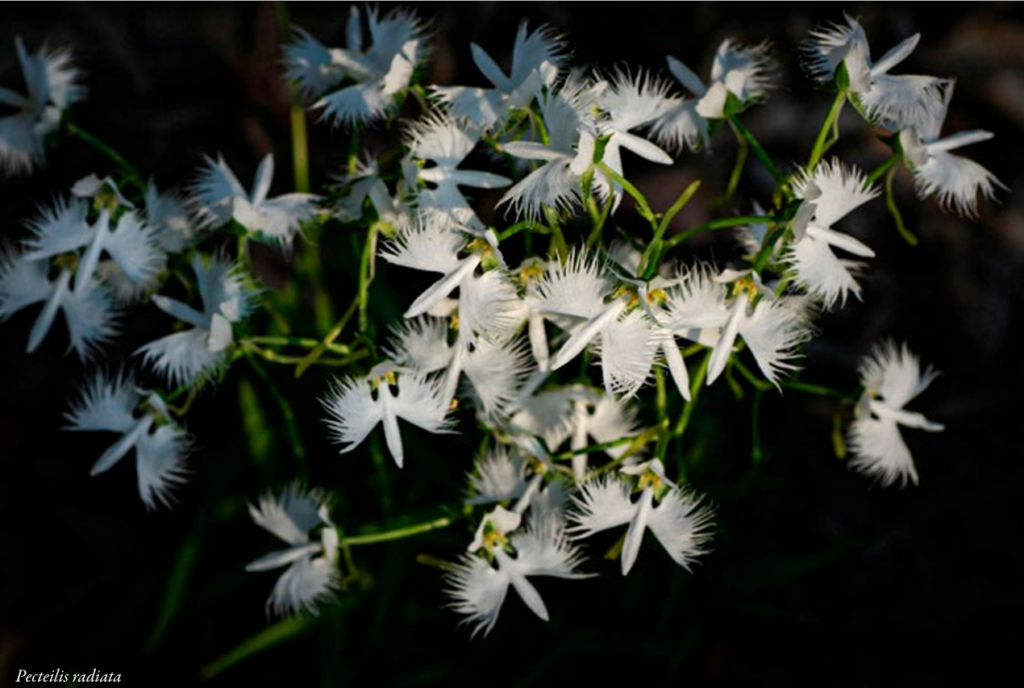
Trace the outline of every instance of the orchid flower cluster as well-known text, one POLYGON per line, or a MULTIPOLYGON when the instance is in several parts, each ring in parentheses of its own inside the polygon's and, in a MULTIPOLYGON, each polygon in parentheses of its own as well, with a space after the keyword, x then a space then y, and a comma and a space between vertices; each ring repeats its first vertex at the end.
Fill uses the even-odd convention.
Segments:
MULTIPOLYGON (((629 68, 600 71, 572 64, 566 40, 549 27, 518 26, 508 69, 475 43, 471 53, 486 87, 425 84, 431 52, 428 25, 410 12, 353 8, 342 48, 300 29, 282 51, 285 74, 312 113, 350 142, 342 180, 317 196, 299 184, 294 192, 272 197, 274 157, 267 154, 247 188, 222 156, 206 158, 184 197, 163 192, 105 144, 74 125, 69 108, 86 94, 68 51, 31 53, 17 41, 28 96, 0 87, 0 101, 16 110, 0 119, 0 157, 7 172, 24 172, 43 161, 49 136, 73 136, 110 154, 116 168, 109 176, 84 178, 26 223, 27 236, 0 256, 0 317, 30 326, 25 352, 33 355, 46 339, 62 340, 92 367, 66 416, 68 430, 105 432, 111 443, 91 468, 97 476, 134 452, 140 496, 148 509, 171 505, 192 471, 186 416, 194 399, 246 362, 271 385, 268 364, 322 377, 323 431, 348 455, 376 441, 380 433, 397 470, 424 470, 408 447, 409 433, 477 433, 478 455, 451 458, 451 471, 465 471, 466 493, 448 495, 443 517, 390 530, 334 522, 330 503, 345 500, 345 487, 307 489, 304 475, 250 507, 251 519, 286 545, 249 563, 250 572, 284 568, 267 603, 270 613, 314 612, 352 582, 352 547, 451 527, 463 529, 466 547, 440 564, 452 607, 477 633, 493 629, 510 589, 538 618, 549 619, 548 605, 531 580, 542 575, 576 581, 603 572, 602 561, 587 559, 589 538, 609 529, 620 534, 610 553, 625 577, 641 556, 692 568, 714 541, 714 509, 668 453, 684 439, 704 388, 749 385, 759 394, 788 389, 826 393, 842 400, 851 467, 887 485, 919 481, 903 432, 943 430, 943 426, 906 407, 936 378, 905 345, 885 341, 866 357, 849 393, 798 381, 801 357, 819 315, 862 297, 861 282, 877 252, 853 232, 849 217, 886 194, 899 230, 910 236, 892 202, 892 178, 901 165, 912 171, 919 195, 971 218, 1001 184, 987 169, 951 151, 992 137, 987 131, 942 133, 954 90, 952 79, 891 73, 915 49, 916 34, 873 62, 864 30, 854 18, 812 32, 801 51, 807 71, 836 97, 804 166, 780 167, 740 120, 744 111, 763 106, 775 83, 771 46, 723 41, 705 79, 673 56, 666 56, 667 75, 629 68), (734 200, 740 169, 720 202, 744 211, 681 230, 674 222, 701 185, 693 182, 665 211, 656 211, 630 176, 643 163, 670 166, 730 130, 775 182, 772 191, 750 202, 734 200), (249 246, 260 242, 312 269, 298 276, 324 291, 318 248, 339 233, 356 233, 362 246, 357 292, 330 328, 295 337, 303 323, 279 324, 289 294, 260 287, 249 246), (839 138, 837 121, 847 103, 892 151, 870 172, 826 154, 839 138), (133 310, 161 311, 169 333, 142 346, 118 368, 104 363, 104 354, 133 310), (369 289, 382 261, 421 289, 390 323, 375 321, 369 289), (741 258, 728 263, 680 261, 678 248, 700 233, 733 228, 741 258), (397 151, 359 151, 359 132, 386 123, 403 132, 397 151), (650 231, 614 234, 612 225, 632 222, 650 231)), ((316 459, 360 463, 361 455, 316 459)))

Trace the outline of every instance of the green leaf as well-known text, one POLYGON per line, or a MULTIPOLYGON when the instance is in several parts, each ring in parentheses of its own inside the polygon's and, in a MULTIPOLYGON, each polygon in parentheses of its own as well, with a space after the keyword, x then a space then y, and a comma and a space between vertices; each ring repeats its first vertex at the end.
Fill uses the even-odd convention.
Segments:
POLYGON ((317 622, 317 618, 303 616, 286 618, 258 633, 207 665, 200 670, 200 677, 205 680, 211 679, 237 664, 253 656, 282 643, 296 638, 311 630, 317 622))

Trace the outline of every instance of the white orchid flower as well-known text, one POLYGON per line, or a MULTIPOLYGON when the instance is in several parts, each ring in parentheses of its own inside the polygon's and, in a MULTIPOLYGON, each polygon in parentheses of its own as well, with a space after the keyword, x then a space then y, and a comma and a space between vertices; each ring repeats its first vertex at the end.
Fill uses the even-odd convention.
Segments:
POLYGON ((306 491, 296 484, 291 484, 278 497, 270 494, 261 497, 257 505, 249 504, 249 513, 255 523, 289 545, 287 549, 275 551, 257 559, 246 566, 246 571, 257 572, 288 566, 278 579, 266 605, 268 614, 285 615, 306 611, 315 614, 320 605, 330 598, 335 591, 338 574, 338 557, 339 535, 329 516, 324 496, 317 490, 306 491), (320 527, 319 539, 310 538, 310 532, 320 527))
POLYGON ((864 392, 859 404, 857 417, 850 426, 849 436, 853 457, 850 464, 852 468, 864 474, 874 476, 886 487, 899 479, 905 487, 908 480, 916 485, 918 477, 912 456, 899 430, 901 426, 933 432, 943 431, 944 425, 929 420, 919 413, 905 410, 905 406, 927 388, 938 374, 929 367, 922 375, 919 359, 905 345, 899 346, 890 341, 878 346, 861 365, 860 377, 864 392))
POLYGON ((274 159, 272 154, 267 154, 262 160, 255 175, 252 192, 247 192, 220 155, 216 161, 208 157, 193 190, 200 218, 205 228, 224 224, 234 220, 259 236, 271 241, 289 245, 300 228, 301 223, 314 217, 317 212, 315 203, 320 197, 306 193, 291 193, 268 199, 274 172, 274 159))
POLYGON ((990 132, 978 130, 963 131, 940 139, 955 85, 951 82, 945 91, 941 107, 932 118, 924 122, 918 127, 901 130, 899 139, 904 157, 914 174, 918 193, 921 198, 936 195, 943 208, 952 208, 961 215, 971 218, 977 217, 977 196, 994 197, 996 187, 1007 189, 991 172, 973 161, 950 152, 961 147, 989 140, 995 135, 990 132))
POLYGON ((120 374, 111 377, 99 372, 90 380, 65 416, 70 424, 66 429, 77 431, 107 431, 120 434, 120 438, 104 451, 89 472, 93 477, 110 469, 131 451, 135 451, 139 494, 148 509, 154 509, 159 502, 169 506, 171 489, 185 480, 184 462, 189 452, 191 443, 188 435, 172 418, 163 400, 159 395, 138 388, 131 377, 120 374))
POLYGON ((507 76, 491 56, 475 43, 470 44, 473 59, 479 70, 492 84, 493 88, 433 86, 432 91, 449 109, 454 118, 467 121, 482 130, 492 130, 500 127, 514 110, 525 108, 540 94, 543 88, 552 86, 565 59, 563 42, 550 27, 541 27, 530 31, 526 19, 520 23, 513 48, 511 69, 507 76))
POLYGON ((622 468, 620 473, 634 480, 640 497, 635 502, 631 500, 631 481, 610 475, 590 481, 582 486, 582 494, 574 499, 578 510, 570 513, 570 519, 574 524, 568 529, 573 538, 586 538, 598 532, 628 524, 621 556, 621 573, 626 576, 635 564, 645 532, 649 529, 672 559, 687 570, 694 559, 705 552, 703 545, 709 538, 708 529, 711 522, 711 510, 700 505, 700 500, 667 479, 661 461, 654 459, 649 462, 622 468))

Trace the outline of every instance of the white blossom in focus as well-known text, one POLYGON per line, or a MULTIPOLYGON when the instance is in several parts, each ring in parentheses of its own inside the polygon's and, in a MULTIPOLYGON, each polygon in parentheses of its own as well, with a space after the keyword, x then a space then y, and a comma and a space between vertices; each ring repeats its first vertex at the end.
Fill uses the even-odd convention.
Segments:
POLYGON ((930 368, 922 373, 919 360, 905 345, 899 346, 890 341, 876 348, 860 367, 860 378, 864 392, 857 409, 858 413, 850 428, 849 439, 853 455, 850 466, 863 474, 874 476, 885 486, 892 485, 898 478, 905 487, 908 480, 916 485, 918 477, 911 453, 901 435, 900 426, 934 432, 943 431, 944 425, 929 420, 919 413, 905 410, 905 406, 927 388, 938 374, 930 368))

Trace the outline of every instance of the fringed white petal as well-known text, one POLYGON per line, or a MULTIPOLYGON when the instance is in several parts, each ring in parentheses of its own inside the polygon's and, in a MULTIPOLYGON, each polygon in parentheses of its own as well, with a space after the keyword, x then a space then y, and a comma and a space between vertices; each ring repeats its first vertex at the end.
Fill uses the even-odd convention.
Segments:
POLYGON ((592 318, 600 314, 605 308, 604 299, 614 288, 614 283, 611 278, 602 268, 600 261, 583 251, 574 251, 562 261, 556 259, 548 262, 543 276, 537 284, 533 297, 528 297, 531 306, 545 313, 551 313, 586 319, 592 318))
POLYGON ((388 242, 382 247, 380 255, 389 262, 409 268, 431 272, 450 273, 457 269, 460 264, 458 253, 467 244, 467 235, 441 223, 428 221, 421 219, 400 231, 395 240, 388 242))
POLYGON ((647 522, 648 527, 671 558, 678 564, 688 570, 694 558, 705 553, 703 546, 710 536, 708 531, 712 521, 712 511, 701 505, 701 501, 690 492, 682 488, 676 487, 665 495, 653 510, 647 522))
POLYGON ((154 509, 159 503, 170 505, 171 491, 176 485, 184 483, 187 475, 185 461, 191 445, 188 434, 177 425, 167 424, 141 436, 136 444, 136 461, 140 496, 148 509, 154 509))
POLYGON ((128 432, 135 424, 134 412, 142 397, 131 377, 121 372, 110 376, 103 372, 97 372, 88 381, 73 401, 70 409, 65 415, 70 430, 94 431, 99 430, 123 433, 128 432))
POLYGON ((76 251, 89 244, 93 232, 87 221, 89 206, 85 200, 75 199, 58 199, 54 205, 43 210, 40 215, 28 224, 30 235, 23 244, 25 251, 24 260, 38 260, 52 257, 64 253, 76 251))
POLYGON ((807 320, 806 307, 800 298, 790 297, 770 301, 762 299, 750 314, 740 321, 739 331, 766 378, 773 384, 778 385, 780 376, 798 368, 793 362, 800 354, 799 348, 811 335, 807 320))
POLYGON ((136 353, 143 355, 146 363, 173 386, 198 384, 202 380, 212 377, 227 363, 224 352, 211 351, 209 345, 209 332, 196 328, 180 331, 143 345, 136 353))
POLYGON ((636 394, 649 377, 662 340, 660 334, 641 310, 634 310, 617 320, 610 322, 602 329, 598 347, 605 388, 608 393, 623 398, 628 398, 636 394))
POLYGON ((918 482, 918 475, 910 452, 901 436, 897 422, 867 417, 856 420, 851 426, 849 438, 852 455, 850 462, 850 467, 863 474, 875 477, 885 486, 892 485, 898 478, 904 487, 909 479, 915 486, 918 482))
POLYGON ((0 247, 0 320, 6 319, 24 307, 46 300, 53 291, 53 285, 48 276, 49 262, 45 260, 37 261, 28 260, 22 255, 16 255, 0 247))
POLYGON ((809 235, 791 245, 783 259, 792 265, 792 271, 797 283, 822 302, 825 309, 831 309, 837 305, 843 306, 849 293, 860 299, 860 288, 853 276, 864 265, 858 262, 840 259, 833 253, 828 243, 819 239, 812 235, 809 235))
POLYGON ((463 370, 470 384, 473 398, 488 419, 495 420, 503 416, 509 404, 515 400, 519 389, 531 369, 531 361, 528 350, 522 341, 512 344, 501 346, 480 339, 465 357, 463 364, 463 370))
POLYGON ((454 610, 467 616, 461 623, 473 624, 473 636, 482 631, 486 636, 490 631, 496 622, 510 584, 509 570, 495 569, 483 558, 470 555, 463 555, 462 559, 446 577, 448 587, 447 592, 454 600, 452 606, 454 610))
POLYGON ((528 482, 524 476, 524 460, 517 454, 513 454, 503 445, 490 450, 477 462, 475 474, 470 475, 470 487, 472 494, 466 503, 474 505, 486 504, 515 499, 522 495, 528 482))
POLYGON ((589 537, 597 532, 627 524, 634 517, 635 505, 629 500, 630 488, 629 483, 614 475, 607 475, 582 485, 580 495, 573 498, 576 509, 570 512, 569 518, 572 523, 568 533, 575 538, 589 537))
POLYGON ((334 381, 330 393, 321 401, 328 414, 326 421, 331 433, 333 441, 343 445, 340 453, 345 453, 354 449, 366 438, 382 418, 382 410, 379 398, 374 398, 369 384, 366 380, 351 378, 345 378, 334 381))
POLYGON ((960 215, 970 218, 977 217, 977 200, 979 195, 989 199, 994 197, 996 187, 1006 188, 990 171, 972 160, 946 152, 935 152, 930 155, 927 162, 913 170, 919 195, 923 198, 936 195, 940 204, 947 209, 952 209, 960 215))

